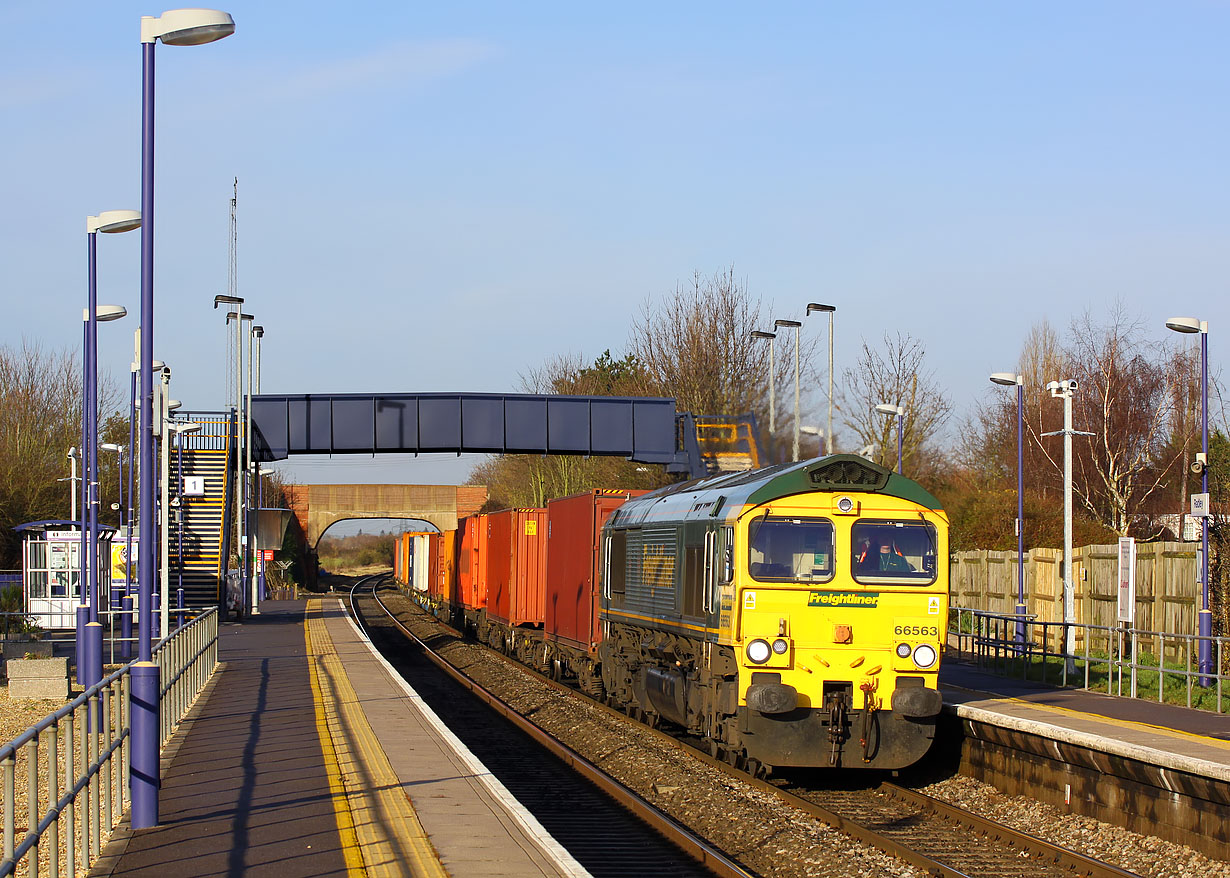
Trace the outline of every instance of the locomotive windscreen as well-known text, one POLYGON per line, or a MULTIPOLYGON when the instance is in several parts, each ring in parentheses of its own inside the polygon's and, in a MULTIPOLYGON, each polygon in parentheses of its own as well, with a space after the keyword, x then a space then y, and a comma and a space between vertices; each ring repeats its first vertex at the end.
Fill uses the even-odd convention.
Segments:
POLYGON ((811 582, 827 580, 833 576, 833 554, 834 528, 831 522, 819 519, 760 517, 749 523, 749 572, 754 579, 761 581, 804 581, 811 582))

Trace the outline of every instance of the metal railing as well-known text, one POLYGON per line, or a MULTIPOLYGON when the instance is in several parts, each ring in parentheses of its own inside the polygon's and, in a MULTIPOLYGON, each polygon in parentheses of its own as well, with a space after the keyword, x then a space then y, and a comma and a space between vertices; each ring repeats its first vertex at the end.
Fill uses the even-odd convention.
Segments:
POLYGON ((953 606, 949 620, 949 653, 988 672, 1062 686, 1074 686, 1110 694, 1178 704, 1224 713, 1230 708, 1230 637, 1202 638, 1198 635, 1151 631, 1124 626, 1117 627, 1044 621, 953 606), (1212 669, 1201 670, 1198 663, 1199 642, 1211 641, 1214 657, 1212 669), (1070 653, 1064 648, 1070 628, 1079 647, 1070 653), (1023 621, 1024 638, 1017 634, 1023 621))
MULTIPOLYGON (((131 731, 129 703, 130 665, 125 665, 0 749, 0 786, 2 790, 3 858, 0 862, 0 876, 23 875, 74 876, 90 868, 128 805, 131 731), (17 825, 19 814, 24 818, 24 826, 17 825)), ((165 744, 208 680, 217 663, 218 613, 211 608, 162 640, 154 649, 153 658, 161 671, 160 742, 165 744)))

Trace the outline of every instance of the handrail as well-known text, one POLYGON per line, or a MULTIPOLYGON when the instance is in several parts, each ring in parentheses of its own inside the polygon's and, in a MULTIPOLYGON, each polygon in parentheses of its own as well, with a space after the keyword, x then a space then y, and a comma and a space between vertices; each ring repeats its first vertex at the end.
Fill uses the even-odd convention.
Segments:
MULTIPOLYGON (((28 876, 65 874, 72 876, 91 867, 128 803, 130 759, 130 662, 0 747, 0 782, 3 846, 0 876, 14 875, 22 863, 28 876), (25 752, 25 834, 18 842, 16 826, 18 754, 25 752), (40 814, 38 805, 43 798, 47 803, 40 814), (46 781, 40 792, 40 776, 46 781)), ((210 608, 158 642, 152 653, 160 667, 163 681, 159 710, 162 726, 161 742, 165 744, 204 687, 217 664, 218 609, 210 608)))

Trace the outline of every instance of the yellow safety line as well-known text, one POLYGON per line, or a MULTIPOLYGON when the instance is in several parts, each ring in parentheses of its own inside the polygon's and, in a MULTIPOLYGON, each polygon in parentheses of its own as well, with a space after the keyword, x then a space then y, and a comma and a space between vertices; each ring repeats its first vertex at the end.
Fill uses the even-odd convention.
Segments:
MULTIPOLYGON (((341 840, 342 852, 346 866, 347 874, 351 878, 365 878, 365 872, 354 829, 354 825, 332 738, 329 731, 324 709, 325 702, 320 686, 311 636, 311 625, 304 624, 306 651, 309 660, 310 680, 315 712, 315 721, 318 737, 322 747, 331 800, 341 840)), ((311 601, 308 605, 309 614, 314 608, 319 610, 319 601, 311 601)))
POLYGON ((410 874, 419 878, 446 878, 446 873, 365 714, 326 628, 318 601, 313 601, 308 620, 319 653, 313 658, 324 690, 330 697, 325 700, 324 711, 329 732, 337 743, 336 751, 341 778, 346 790, 356 835, 368 876, 403 875, 408 865, 410 874))
POLYGON ((1230 741, 1196 733, 1178 731, 1148 723, 1111 717, 1087 711, 1080 711, 1059 706, 1040 704, 1018 697, 996 698, 997 701, 1008 701, 1018 703, 1027 707, 1082 718, 1092 722, 1102 721, 1113 724, 1137 727, 1179 740, 1199 739, 1217 748, 1230 750, 1230 741))

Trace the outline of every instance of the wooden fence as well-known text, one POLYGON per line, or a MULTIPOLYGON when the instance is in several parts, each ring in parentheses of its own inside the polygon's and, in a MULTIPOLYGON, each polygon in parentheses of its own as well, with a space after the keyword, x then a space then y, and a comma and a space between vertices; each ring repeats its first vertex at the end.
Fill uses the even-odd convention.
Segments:
MULTIPOLYGON (((1138 630, 1189 635, 1196 635, 1199 586, 1196 559, 1197 542, 1137 543, 1135 625, 1138 630)), ((952 555, 950 567, 950 599, 953 606, 1009 615, 1015 612, 1018 587, 1016 552, 976 550, 952 555)), ((1118 626, 1118 548, 1115 544, 1086 546, 1074 549, 1073 566, 1075 620, 1078 625, 1118 626)), ((1024 569, 1025 605, 1029 613, 1044 622, 1063 622, 1062 549, 1034 549, 1026 553, 1024 569)))

